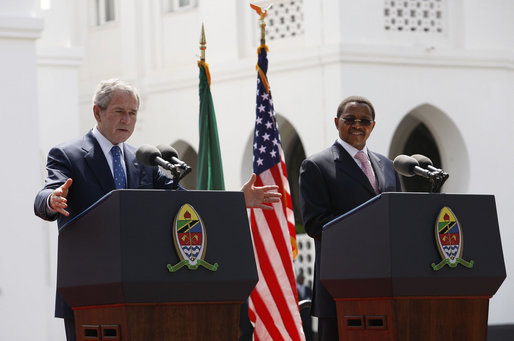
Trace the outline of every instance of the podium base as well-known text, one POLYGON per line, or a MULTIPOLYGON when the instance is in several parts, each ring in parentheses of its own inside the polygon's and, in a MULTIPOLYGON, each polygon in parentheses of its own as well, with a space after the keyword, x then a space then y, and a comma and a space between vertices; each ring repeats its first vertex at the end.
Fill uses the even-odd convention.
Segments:
POLYGON ((241 303, 206 303, 124 304, 104 306, 74 308, 75 322, 77 341, 107 340, 114 341, 147 340, 217 340, 221 341, 230 340, 237 340, 239 331, 239 318, 241 303))
POLYGON ((482 341, 487 339, 487 327, 489 298, 423 297, 425 298, 404 298, 364 299, 342 300, 336 301, 338 318, 339 339, 347 341, 363 341, 367 340, 382 341, 406 341, 410 340, 423 341, 438 341, 442 340, 463 341, 482 341))

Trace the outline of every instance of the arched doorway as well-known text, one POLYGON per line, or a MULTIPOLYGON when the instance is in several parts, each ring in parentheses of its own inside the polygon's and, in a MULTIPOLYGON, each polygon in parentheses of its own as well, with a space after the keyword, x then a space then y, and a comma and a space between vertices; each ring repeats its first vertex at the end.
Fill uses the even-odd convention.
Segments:
POLYGON ((286 168, 292 201, 295 220, 296 231, 299 233, 304 233, 303 221, 300 208, 300 201, 299 178, 300 168, 301 164, 306 157, 303 145, 298 135, 290 123, 287 121, 281 124, 290 126, 290 134, 281 135, 283 144, 286 168))
MULTIPOLYGON (((392 159, 401 154, 409 155, 416 154, 421 154, 430 158, 436 168, 441 168, 451 175, 441 190, 449 192, 466 192, 469 178, 469 156, 462 136, 456 124, 441 109, 429 104, 423 104, 410 111, 402 120, 394 133, 388 158, 392 159)), ((429 180, 418 176, 410 177, 402 177, 403 190, 411 192, 430 191, 431 185, 429 180)))
MULTIPOLYGON (((419 123, 411 132, 404 146, 402 153, 406 155, 421 154, 431 159, 434 167, 442 169, 441 160, 438 145, 430 131, 424 123, 419 123)), ((410 192, 429 192, 431 189, 431 184, 429 180, 418 176, 409 177, 401 176, 401 179, 404 190, 410 192)))

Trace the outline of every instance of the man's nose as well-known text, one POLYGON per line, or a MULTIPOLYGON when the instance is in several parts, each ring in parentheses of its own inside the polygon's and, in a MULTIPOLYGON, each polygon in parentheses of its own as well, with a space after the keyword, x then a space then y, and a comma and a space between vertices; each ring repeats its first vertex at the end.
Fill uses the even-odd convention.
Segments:
POLYGON ((121 120, 119 120, 123 123, 129 123, 131 120, 130 114, 128 112, 124 112, 121 116, 121 120))

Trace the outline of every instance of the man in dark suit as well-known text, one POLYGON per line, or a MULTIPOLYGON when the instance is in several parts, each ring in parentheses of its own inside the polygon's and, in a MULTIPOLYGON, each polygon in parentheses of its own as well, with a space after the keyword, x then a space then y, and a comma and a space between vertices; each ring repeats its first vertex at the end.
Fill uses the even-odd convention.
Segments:
POLYGON ((333 145, 328 148, 305 159, 301 165, 300 176, 301 209, 306 232, 315 240, 315 269, 313 295, 311 314, 318 317, 318 333, 320 341, 331 340, 338 340, 338 332, 336 306, 334 300, 320 281, 320 265, 322 234, 322 227, 330 221, 372 198, 379 193, 384 192, 401 191, 399 176, 394 169, 392 161, 382 155, 370 151, 366 146, 366 142, 375 126, 375 111, 370 101, 363 97, 357 96, 351 96, 342 101, 338 108, 334 122, 340 136, 333 145))
MULTIPOLYGON (((44 187, 36 196, 34 204, 35 215, 50 221, 57 220, 59 229, 106 194, 115 189, 170 189, 174 187, 173 180, 157 167, 144 166, 136 160, 136 148, 124 142, 132 135, 136 123, 140 100, 137 90, 132 86, 119 80, 107 80, 100 83, 93 99, 93 113, 98 125, 83 137, 57 146, 51 149, 48 155, 47 166, 48 175, 44 187)), ((281 195, 276 192, 277 186, 253 187, 256 177, 254 173, 243 189, 247 207, 273 209, 266 204, 279 201, 281 195)), ((67 340, 75 340, 75 334, 73 312, 57 292, 55 317, 65 318, 67 340)))

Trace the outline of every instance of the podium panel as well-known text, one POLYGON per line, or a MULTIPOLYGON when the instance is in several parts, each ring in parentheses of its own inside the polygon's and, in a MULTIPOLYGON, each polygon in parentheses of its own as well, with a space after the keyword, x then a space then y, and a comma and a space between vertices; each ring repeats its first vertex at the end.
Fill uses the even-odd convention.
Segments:
POLYGON ((131 340, 238 340, 238 325, 241 303, 223 303, 165 304, 128 304, 97 307, 99 308, 90 307, 83 309, 75 309, 75 316, 78 336, 78 340, 108 340, 112 341, 131 340))
POLYGON ((226 340, 228 335, 237 335, 240 305, 250 294, 258 280, 243 192, 211 191, 121 190, 114 190, 60 229, 59 237, 58 266, 58 289, 64 299, 74 310, 79 340, 86 339, 104 331, 114 335, 118 329, 124 340, 140 340, 139 333, 147 335, 144 339, 162 339, 160 335, 166 335, 165 339, 195 340, 193 332, 222 329, 227 331, 210 339, 226 340), (199 240, 196 246, 202 250, 197 257, 207 264, 218 265, 210 270, 202 265, 192 271, 185 265, 175 245, 174 223, 179 211, 186 203, 192 210, 194 223, 182 227, 182 238, 190 238, 191 244, 199 240), (185 236, 198 221, 205 229, 185 236))
POLYGON ((364 334, 374 333, 373 340, 439 340, 448 332, 452 340, 484 340, 487 330, 488 300, 496 293, 506 276, 494 197, 489 195, 434 194, 420 193, 384 193, 324 226, 322 241, 321 264, 321 281, 336 301, 341 340, 365 340, 364 334), (456 219, 452 226, 459 226, 460 230, 447 236, 461 242, 459 247, 448 245, 460 251, 463 262, 453 267, 440 265, 440 269, 434 270, 435 264, 439 264, 445 256, 437 249, 439 234, 436 229, 439 214, 444 207, 450 208, 456 219))
POLYGON ((483 341, 487 339, 487 323, 475 323, 475 321, 487 321, 488 311, 488 299, 462 298, 424 298, 420 297, 414 298, 397 298, 388 299, 352 300, 340 300, 336 302, 338 316, 343 317, 338 321, 340 340, 365 341, 371 340, 376 341, 393 341, 414 340, 418 341, 453 340, 483 341))

